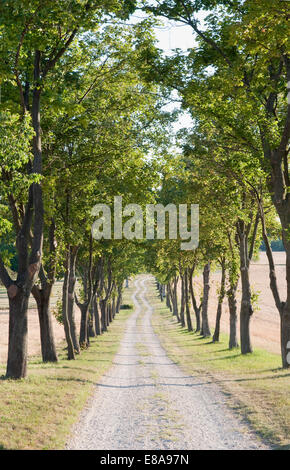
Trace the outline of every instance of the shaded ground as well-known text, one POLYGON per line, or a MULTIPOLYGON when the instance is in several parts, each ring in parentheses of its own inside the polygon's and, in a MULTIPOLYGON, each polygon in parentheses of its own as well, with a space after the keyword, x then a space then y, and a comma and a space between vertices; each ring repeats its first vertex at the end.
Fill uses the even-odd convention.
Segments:
POLYGON ((186 374, 174 363, 168 357, 153 329, 151 320, 153 309, 147 298, 147 285, 152 283, 152 276, 139 276, 135 282, 136 290, 133 298, 135 306, 134 314, 129 317, 119 351, 116 356, 112 367, 97 385, 95 395, 84 412, 71 440, 66 447, 70 449, 221 449, 259 449, 266 448, 233 411, 226 406, 225 396, 214 383, 209 383, 199 376, 194 377, 186 374))

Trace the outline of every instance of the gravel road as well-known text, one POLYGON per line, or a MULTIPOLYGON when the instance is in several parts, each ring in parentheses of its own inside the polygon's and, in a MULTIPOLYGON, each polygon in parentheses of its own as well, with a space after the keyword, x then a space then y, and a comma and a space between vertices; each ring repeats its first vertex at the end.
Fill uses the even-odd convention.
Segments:
POLYGON ((113 366, 96 387, 94 397, 83 412, 71 438, 67 445, 67 449, 93 449, 110 450, 143 449, 149 450, 164 449, 186 450, 191 449, 267 449, 256 436, 226 404, 226 398, 214 383, 204 383, 204 379, 185 375, 178 366, 169 359, 153 330, 151 323, 152 309, 146 297, 148 283, 151 276, 139 276, 135 281, 135 292, 133 298, 135 310, 127 322, 126 329, 119 351, 115 358, 113 366))

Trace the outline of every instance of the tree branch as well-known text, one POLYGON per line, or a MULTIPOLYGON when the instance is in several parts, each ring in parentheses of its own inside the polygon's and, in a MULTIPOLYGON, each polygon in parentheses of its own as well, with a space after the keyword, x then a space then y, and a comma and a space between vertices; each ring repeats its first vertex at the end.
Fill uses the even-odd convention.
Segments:
POLYGON ((45 78, 49 71, 53 69, 57 62, 63 55, 66 51, 74 39, 79 29, 77 26, 71 33, 68 39, 65 43, 63 47, 53 56, 51 56, 48 60, 47 64, 43 71, 42 78, 45 78))
POLYGON ((0 277, 1 281, 7 290, 9 288, 12 283, 13 285, 13 281, 10 276, 5 266, 2 258, 0 254, 0 277))

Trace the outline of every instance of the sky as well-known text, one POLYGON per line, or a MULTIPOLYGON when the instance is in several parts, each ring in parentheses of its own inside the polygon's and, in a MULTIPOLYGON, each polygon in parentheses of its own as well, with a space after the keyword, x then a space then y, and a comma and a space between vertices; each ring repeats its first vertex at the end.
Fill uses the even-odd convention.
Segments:
MULTIPOLYGON (((182 24, 178 24, 172 21, 162 19, 164 25, 163 27, 155 28, 155 31, 158 42, 158 46, 163 49, 166 54, 170 55, 174 49, 178 48, 184 50, 194 47, 195 43, 193 32, 191 27, 182 24)), ((184 112, 185 113, 180 114, 177 122, 173 126, 174 132, 176 132, 182 128, 189 128, 192 126, 192 122, 191 118, 188 113, 184 112)), ((178 104, 171 104, 166 107, 168 111, 172 110, 178 106, 178 104)))
MULTIPOLYGON (((192 28, 183 24, 168 20, 164 18, 160 18, 160 21, 162 21, 163 25, 159 27, 155 27, 155 32, 158 43, 157 46, 161 49, 168 55, 172 54, 174 49, 178 48, 185 51, 189 48, 195 47, 196 43, 192 28)), ((179 115, 179 120, 173 126, 175 132, 184 127, 192 127, 192 120, 188 113, 183 113, 179 115)), ((202 30, 204 18, 208 15, 209 11, 202 11, 197 16, 200 22, 200 27, 202 30)), ((179 106, 177 103, 168 105, 165 109, 170 111, 179 106)), ((138 11, 133 17, 136 22, 142 18, 141 14, 138 11)))
MULTIPOLYGON (((164 26, 159 28, 155 28, 155 31, 159 46, 162 49, 168 54, 175 48, 179 48, 185 50, 192 47, 196 44, 192 28, 188 26, 162 18, 161 20, 164 24, 164 26)), ((200 22, 201 30, 203 24, 203 20, 208 13, 209 12, 203 11, 205 12, 200 12, 197 16, 200 22)))

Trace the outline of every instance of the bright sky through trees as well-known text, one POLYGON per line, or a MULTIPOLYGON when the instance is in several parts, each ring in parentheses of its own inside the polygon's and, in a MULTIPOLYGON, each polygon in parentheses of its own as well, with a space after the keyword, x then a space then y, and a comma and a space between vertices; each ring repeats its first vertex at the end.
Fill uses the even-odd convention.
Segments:
MULTIPOLYGON (((188 49, 194 47, 196 44, 195 38, 191 27, 165 18, 160 18, 161 25, 155 28, 155 32, 159 47, 164 50, 165 55, 171 55, 174 51, 174 49, 180 49, 184 52, 188 49)), ((192 127, 192 120, 190 116, 187 112, 183 112, 179 117, 178 121, 173 126, 175 132, 182 128, 187 127, 192 127)), ((130 18, 130 22, 140 21, 144 16, 143 12, 138 11, 130 18)), ((203 19, 208 15, 208 11, 198 12, 197 17, 199 18, 201 30, 203 26, 203 19)), ((179 107, 178 101, 175 103, 170 103, 165 109, 169 111, 179 107)), ((173 92, 173 97, 178 100, 177 94, 173 92)))

